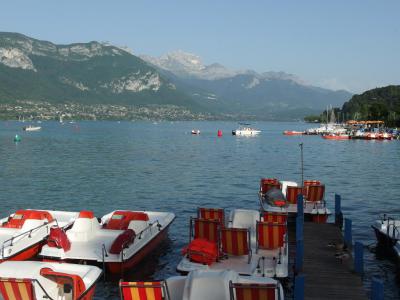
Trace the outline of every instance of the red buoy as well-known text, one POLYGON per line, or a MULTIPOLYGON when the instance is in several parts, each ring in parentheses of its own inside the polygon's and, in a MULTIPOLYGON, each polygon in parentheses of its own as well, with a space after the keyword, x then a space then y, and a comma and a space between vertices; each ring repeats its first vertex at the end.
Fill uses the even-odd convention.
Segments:
POLYGON ((220 130, 218 130, 218 134, 217 132, 218 137, 222 137, 222 131, 220 130))

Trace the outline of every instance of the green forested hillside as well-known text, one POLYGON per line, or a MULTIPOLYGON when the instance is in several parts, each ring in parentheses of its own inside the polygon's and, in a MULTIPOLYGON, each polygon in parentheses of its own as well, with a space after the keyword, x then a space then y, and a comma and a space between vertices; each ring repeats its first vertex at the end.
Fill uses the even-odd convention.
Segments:
POLYGON ((382 120, 389 126, 400 126, 400 85, 391 85, 386 87, 378 88, 367 91, 359 95, 355 95, 347 102, 343 106, 341 112, 347 119, 364 120, 382 120))

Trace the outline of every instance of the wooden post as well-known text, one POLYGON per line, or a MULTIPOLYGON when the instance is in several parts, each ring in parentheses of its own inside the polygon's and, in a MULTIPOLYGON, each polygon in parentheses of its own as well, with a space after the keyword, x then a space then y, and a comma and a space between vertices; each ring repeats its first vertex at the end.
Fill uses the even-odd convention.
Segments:
POLYGON ((341 229, 343 226, 343 216, 341 208, 341 196, 337 194, 335 194, 335 225, 340 227, 341 229))
POLYGON ((352 246, 352 220, 347 218, 345 218, 344 221, 345 221, 344 236, 344 240, 347 247, 351 248, 352 246))
POLYGON ((304 216, 304 208, 303 204, 304 200, 303 199, 303 194, 302 196, 301 194, 297 196, 297 216, 304 216))
POLYGON ((371 296, 371 300, 383 300, 384 298, 384 289, 383 280, 375 276, 373 276, 372 279, 372 287, 371 296))
POLYGON ((304 275, 298 275, 295 277, 294 296, 294 300, 304 300, 304 298, 305 280, 304 275))
POLYGON ((354 268, 355 272, 362 275, 364 271, 364 247, 362 243, 357 241, 356 241, 354 245, 354 268))

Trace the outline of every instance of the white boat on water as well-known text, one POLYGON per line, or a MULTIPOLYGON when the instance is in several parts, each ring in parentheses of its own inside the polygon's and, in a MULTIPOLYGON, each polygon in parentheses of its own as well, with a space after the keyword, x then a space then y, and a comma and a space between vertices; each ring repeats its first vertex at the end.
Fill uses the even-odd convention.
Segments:
POLYGON ((242 276, 231 270, 213 271, 215 270, 198 270, 190 272, 187 276, 177 276, 171 277, 163 281, 151 282, 120 282, 121 299, 126 300, 139 299, 137 300, 152 299, 185 300, 234 300, 257 299, 265 299, 284 300, 284 294, 282 286, 277 280, 266 277, 242 276))
POLYGON ((190 224, 190 243, 183 251, 184 256, 176 268, 180 273, 185 274, 194 270, 232 270, 241 275, 261 277, 273 277, 284 278, 288 276, 288 253, 287 226, 286 219, 276 215, 265 215, 261 216, 258 210, 235 209, 230 212, 229 218, 225 219, 225 213, 223 209, 207 208, 198 208, 198 218, 192 218, 190 224))
POLYGON ((41 127, 40 126, 36 126, 30 125, 28 126, 24 126, 23 129, 25 131, 37 131, 41 130, 41 127))
POLYGON ((26 260, 34 257, 38 254, 41 247, 44 243, 49 234, 50 227, 57 225, 61 228, 64 228, 70 226, 78 215, 77 213, 70 213, 58 211, 28 210, 19 210, 12 214, 0 220, 0 262, 8 260, 26 260))
POLYGON ((67 264, 63 264, 51 262, 27 261, 10 261, 0 264, 0 299, 11 300, 20 300, 24 299, 29 300, 39 299, 62 300, 89 300, 93 298, 96 283, 102 272, 98 267, 85 265, 67 264))
POLYGON ((387 248, 393 248, 397 255, 400 260, 400 221, 384 215, 382 219, 375 222, 372 226, 379 244, 387 248))
POLYGON ((257 135, 261 133, 261 130, 256 129, 249 127, 250 125, 251 124, 241 123, 239 128, 235 130, 232 130, 232 135, 241 136, 253 136, 257 135))
POLYGON ((261 210, 265 212, 284 213, 288 213, 290 218, 291 217, 297 216, 297 198, 299 195, 303 195, 304 204, 303 205, 305 220, 324 224, 332 213, 329 208, 327 208, 324 198, 325 194, 325 185, 318 180, 304 180, 303 186, 299 186, 298 183, 290 181, 280 181, 274 178, 262 178, 260 181, 260 186, 259 195, 261 210))
POLYGON ((124 211, 120 210, 111 212, 99 219, 90 211, 81 211, 70 229, 63 231, 53 227, 50 233, 47 245, 43 246, 39 256, 49 259, 55 259, 68 262, 83 261, 95 264, 102 263, 112 273, 119 273, 125 269, 131 268, 138 263, 147 255, 158 246, 161 241, 166 237, 168 228, 176 216, 172 213, 165 212, 133 211, 124 211))

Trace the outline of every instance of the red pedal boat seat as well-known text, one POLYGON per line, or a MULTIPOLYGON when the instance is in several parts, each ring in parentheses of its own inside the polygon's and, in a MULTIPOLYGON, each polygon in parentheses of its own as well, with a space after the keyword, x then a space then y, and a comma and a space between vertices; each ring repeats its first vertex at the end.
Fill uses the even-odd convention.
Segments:
POLYGON ((120 254, 123 249, 128 246, 134 242, 136 235, 133 229, 127 229, 116 238, 110 248, 109 253, 114 254, 120 254))
POLYGON ((18 229, 22 228, 26 220, 45 220, 48 222, 54 221, 52 216, 49 212, 45 211, 35 210, 17 210, 15 214, 11 217, 9 219, 6 223, 1 226, 1 227, 8 228, 14 228, 18 229))
POLYGON ((103 228, 105 229, 120 230, 127 230, 130 222, 133 221, 149 221, 149 215, 143 212, 121 211, 115 211, 106 224, 104 224, 103 228))

